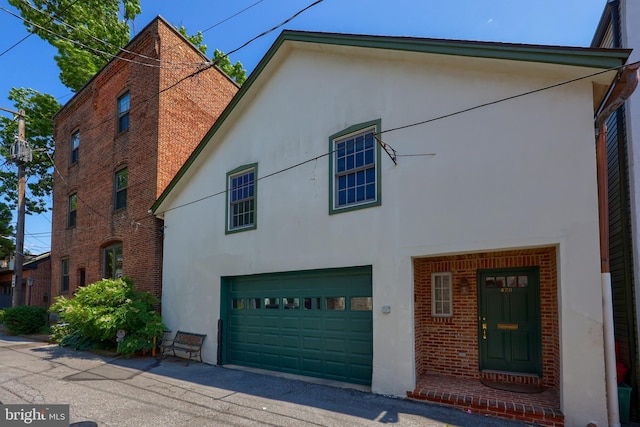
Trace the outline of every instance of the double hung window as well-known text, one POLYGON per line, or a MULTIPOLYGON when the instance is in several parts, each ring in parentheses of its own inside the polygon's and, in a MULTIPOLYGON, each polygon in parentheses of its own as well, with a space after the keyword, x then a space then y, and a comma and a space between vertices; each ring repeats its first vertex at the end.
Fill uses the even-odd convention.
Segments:
POLYGON ((330 213, 337 213, 343 211, 363 208, 371 206, 380 205, 380 169, 379 165, 380 153, 380 147, 376 140, 376 133, 381 125, 379 120, 353 126, 341 132, 330 137, 330 150, 331 154, 330 161, 330 213))
POLYGON ((257 189, 257 164, 240 167, 227 174, 227 233, 251 229, 256 229, 257 189))

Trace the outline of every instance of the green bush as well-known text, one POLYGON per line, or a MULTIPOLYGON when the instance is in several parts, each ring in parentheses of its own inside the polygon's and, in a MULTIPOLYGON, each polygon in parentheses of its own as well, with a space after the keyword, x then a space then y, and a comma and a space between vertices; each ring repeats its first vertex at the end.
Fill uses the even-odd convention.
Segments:
POLYGON ((5 310, 4 312, 4 310, 0 310, 0 323, 3 323, 4 319, 5 310))
POLYGON ((13 335, 33 334, 39 332, 42 327, 46 325, 46 317, 47 313, 45 308, 33 306, 16 306, 4 310, 4 315, 3 322, 7 331, 13 335))
POLYGON ((60 345, 73 347, 77 349, 96 348, 117 348, 118 353, 129 356, 141 350, 150 350, 153 346, 153 337, 161 338, 165 327, 159 314, 153 310, 153 304, 159 303, 156 297, 147 292, 138 292, 134 290, 133 283, 130 279, 120 279, 114 280, 106 279, 81 288, 77 291, 74 298, 57 297, 50 310, 60 315, 60 321, 64 326, 54 333, 60 345), (127 333, 123 341, 118 343, 116 339, 116 332, 121 329, 127 333))

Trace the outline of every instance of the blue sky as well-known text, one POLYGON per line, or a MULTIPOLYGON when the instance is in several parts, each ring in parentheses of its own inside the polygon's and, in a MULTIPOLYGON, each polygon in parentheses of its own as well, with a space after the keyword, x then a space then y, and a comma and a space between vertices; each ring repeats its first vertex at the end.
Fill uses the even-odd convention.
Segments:
MULTIPOLYGON (((287 24, 282 28, 315 31, 406 36, 588 47, 607 0, 342 0, 324 0, 287 24)), ((180 0, 141 0, 142 12, 134 22, 132 36, 159 14, 175 26, 185 26, 190 34, 204 29, 204 42, 208 45, 210 55, 216 48, 227 52, 235 49, 250 39, 280 23, 313 2, 313 0, 180 0), (247 10, 223 23, 219 23, 246 8, 247 10)), ((70 99, 72 93, 58 82, 58 70, 53 59, 55 50, 36 36, 32 36, 6 53, 2 53, 27 35, 23 23, 5 10, 17 12, 6 0, 0 0, 0 107, 13 108, 7 97, 11 87, 29 87, 55 96, 62 105, 70 99)), ((25 249, 37 254, 50 250, 51 212, 41 215, 27 216, 25 223, 25 249)), ((250 73, 281 31, 278 29, 231 56, 233 62, 240 61, 250 73)))

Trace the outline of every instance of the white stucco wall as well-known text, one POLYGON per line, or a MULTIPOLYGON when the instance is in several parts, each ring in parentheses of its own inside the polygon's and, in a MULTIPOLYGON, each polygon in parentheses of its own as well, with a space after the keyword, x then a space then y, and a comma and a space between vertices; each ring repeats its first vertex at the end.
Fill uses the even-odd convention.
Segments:
POLYGON ((159 210, 165 219, 162 315, 170 329, 180 329, 209 334, 203 353, 207 362, 216 363, 216 323, 220 315, 220 277, 227 276, 361 265, 373 265, 374 341, 372 391, 401 396, 415 387, 415 374, 412 257, 558 244, 562 387, 562 406, 568 425, 606 424, 606 418, 592 99, 591 82, 584 81, 523 97, 424 125, 382 134, 382 138, 402 155, 435 153, 431 156, 399 157, 397 166, 382 152, 382 206, 334 215, 328 215, 328 161, 326 157, 258 182, 257 230, 225 235, 225 198, 222 194, 191 204, 185 204, 225 190, 226 173, 239 166, 257 162, 261 177, 327 152, 329 136, 354 124, 381 118, 383 130, 428 119, 568 79, 558 66, 428 55, 382 53, 362 58, 346 48, 335 54, 325 47, 322 51, 294 51, 266 82, 260 82, 247 95, 252 101, 231 117, 159 210), (382 315, 382 305, 391 305, 392 314, 382 315))

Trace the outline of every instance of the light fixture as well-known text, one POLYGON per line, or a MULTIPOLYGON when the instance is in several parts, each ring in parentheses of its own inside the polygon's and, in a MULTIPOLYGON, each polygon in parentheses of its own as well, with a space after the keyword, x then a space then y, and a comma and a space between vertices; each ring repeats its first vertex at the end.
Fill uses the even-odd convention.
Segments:
POLYGON ((466 295, 469 293, 469 285, 468 280, 466 277, 462 277, 460 281, 460 288, 461 294, 466 295))
POLYGON ((27 283, 29 287, 33 286, 34 281, 35 281, 33 277, 30 276, 29 278, 28 276, 27 283))

